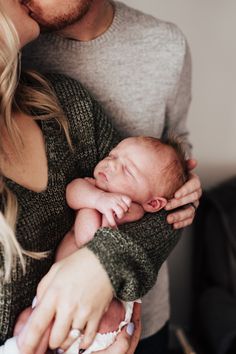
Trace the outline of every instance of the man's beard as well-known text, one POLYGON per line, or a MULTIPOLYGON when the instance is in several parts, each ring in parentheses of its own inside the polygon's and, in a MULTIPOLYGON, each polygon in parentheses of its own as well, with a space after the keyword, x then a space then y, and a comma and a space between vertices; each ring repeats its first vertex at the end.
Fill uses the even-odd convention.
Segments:
POLYGON ((93 1, 94 0, 83 0, 75 9, 71 9, 71 11, 67 13, 62 14, 53 16, 47 18, 38 6, 34 2, 34 0, 21 0, 30 10, 30 16, 36 21, 37 21, 40 27, 43 32, 47 32, 60 30, 81 20, 82 20, 89 10, 93 1))

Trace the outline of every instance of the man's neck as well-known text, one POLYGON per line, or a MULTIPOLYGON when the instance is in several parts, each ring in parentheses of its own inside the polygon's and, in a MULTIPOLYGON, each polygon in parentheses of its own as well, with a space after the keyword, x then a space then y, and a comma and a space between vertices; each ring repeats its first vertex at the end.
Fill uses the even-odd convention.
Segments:
POLYGON ((114 9, 112 3, 108 0, 94 0, 87 14, 79 21, 71 25, 66 27, 62 30, 58 31, 58 35, 68 38, 80 41, 89 41, 98 37, 107 31, 112 23, 114 15, 114 9))

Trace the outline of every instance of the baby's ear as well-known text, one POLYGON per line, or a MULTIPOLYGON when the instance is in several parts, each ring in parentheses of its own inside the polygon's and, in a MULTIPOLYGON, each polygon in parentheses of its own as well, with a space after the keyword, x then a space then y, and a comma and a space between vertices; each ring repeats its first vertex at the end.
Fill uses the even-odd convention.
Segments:
POLYGON ((142 204, 142 206, 146 212, 156 212, 160 210, 165 207, 167 203, 167 199, 166 199, 162 197, 155 197, 145 203, 142 204))

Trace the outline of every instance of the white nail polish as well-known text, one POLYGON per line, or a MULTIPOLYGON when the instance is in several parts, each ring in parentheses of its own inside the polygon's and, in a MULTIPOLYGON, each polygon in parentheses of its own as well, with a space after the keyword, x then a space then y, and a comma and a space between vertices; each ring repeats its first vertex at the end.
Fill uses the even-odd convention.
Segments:
POLYGON ((34 297, 33 301, 32 302, 32 309, 34 309, 36 307, 37 303, 37 297, 34 297))
POLYGON ((127 326, 126 330, 129 335, 132 336, 134 332, 134 323, 132 322, 130 322, 127 326))

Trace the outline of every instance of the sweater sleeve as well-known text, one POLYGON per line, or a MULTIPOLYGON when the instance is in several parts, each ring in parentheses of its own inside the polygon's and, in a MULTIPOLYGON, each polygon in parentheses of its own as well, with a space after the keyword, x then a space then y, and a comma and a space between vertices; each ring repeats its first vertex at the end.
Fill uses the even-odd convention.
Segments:
MULTIPOLYGON (((117 297, 126 301, 131 301, 143 296, 150 290, 155 283, 160 266, 166 259, 180 237, 179 231, 174 230, 166 221, 167 214, 164 210, 154 214, 146 214, 141 220, 120 226, 119 230, 115 230, 108 228, 100 228, 96 233, 94 239, 89 242, 86 246, 98 257, 108 274, 117 297)), ((106 156, 113 146, 117 144, 119 137, 108 120, 98 104, 94 101, 95 139, 97 143, 98 160, 106 156)))

